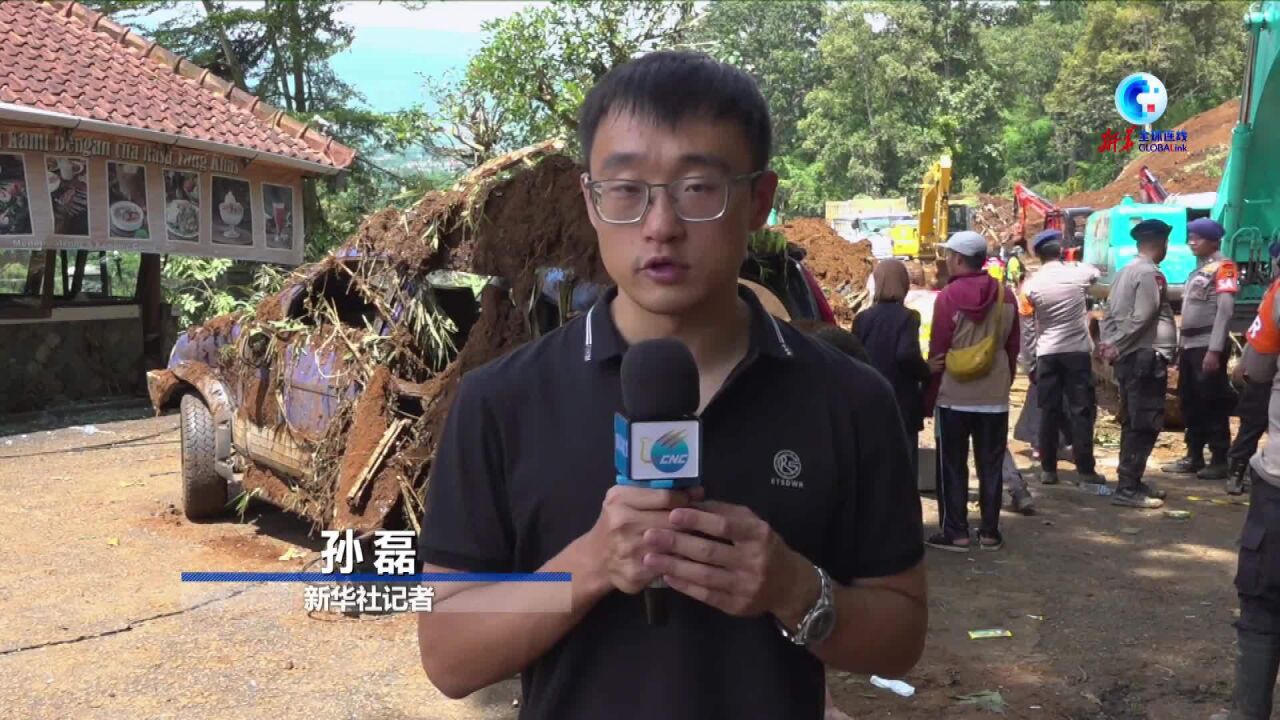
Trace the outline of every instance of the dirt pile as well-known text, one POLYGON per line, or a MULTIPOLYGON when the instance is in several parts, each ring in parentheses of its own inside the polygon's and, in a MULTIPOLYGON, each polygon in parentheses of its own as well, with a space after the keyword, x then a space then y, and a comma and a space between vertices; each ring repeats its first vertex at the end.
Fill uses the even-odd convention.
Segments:
MULTIPOLYGON (((1100 190, 1074 194, 1056 203, 1061 207, 1082 207, 1103 208, 1118 204, 1127 195, 1132 195, 1136 202, 1141 197, 1137 175, 1142 166, 1148 166, 1169 193, 1184 193, 1211 192, 1217 190, 1230 145, 1232 132, 1239 112, 1239 99, 1233 99, 1215 108, 1195 116, 1173 129, 1187 131, 1187 152, 1144 153, 1126 165, 1114 181, 1100 190)), ((1133 142, 1138 142, 1136 130, 1133 142)))
POLYGON ((789 242, 801 247, 806 251, 804 263, 818 281, 840 324, 847 329, 852 326, 857 297, 864 291, 874 263, 870 243, 850 243, 839 235, 824 220, 817 218, 803 218, 769 229, 781 232, 789 242))
POLYGON ((987 238, 989 245, 996 247, 1003 242, 1004 234, 1016 223, 1016 209, 1011 199, 1004 197, 991 195, 983 193, 978 196, 979 201, 974 216, 972 229, 982 234, 987 238))

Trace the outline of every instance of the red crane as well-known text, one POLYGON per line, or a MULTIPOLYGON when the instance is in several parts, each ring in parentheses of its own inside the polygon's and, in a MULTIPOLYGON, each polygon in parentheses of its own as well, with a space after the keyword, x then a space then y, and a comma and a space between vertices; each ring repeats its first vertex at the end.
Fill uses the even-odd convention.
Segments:
POLYGON ((1042 197, 1021 183, 1014 183, 1014 198, 1018 220, 1017 237, 1025 243, 1026 239, 1027 209, 1035 209, 1044 219, 1044 229, 1058 229, 1063 235, 1063 246, 1065 259, 1079 261, 1083 243, 1083 219, 1092 213, 1092 208, 1062 208, 1042 197))
POLYGON ((1151 172, 1147 166, 1142 166, 1137 173, 1140 189, 1143 196, 1143 201, 1148 203, 1157 204, 1163 203, 1167 199, 1169 195, 1168 191, 1164 188, 1155 175, 1151 172))

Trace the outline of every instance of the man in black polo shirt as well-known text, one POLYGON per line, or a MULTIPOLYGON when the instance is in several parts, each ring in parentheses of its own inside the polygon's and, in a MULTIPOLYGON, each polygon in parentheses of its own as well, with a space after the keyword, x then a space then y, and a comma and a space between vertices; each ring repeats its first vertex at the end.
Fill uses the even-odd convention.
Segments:
MULTIPOLYGON (((582 187, 613 287, 583 316, 463 378, 432 469, 419 552, 427 572, 570 572, 574 610, 564 614, 421 614, 418 627, 422 663, 431 681, 449 697, 461 697, 520 672, 523 688, 522 718, 697 718, 822 718, 825 665, 853 672, 900 676, 919 660, 927 622, 921 515, 903 429, 890 387, 872 369, 774 319, 737 280, 750 232, 764 225, 778 181, 767 169, 772 128, 764 100, 748 75, 698 54, 652 53, 613 70, 590 91, 580 114, 580 135, 589 170, 582 187), (702 404, 702 487, 688 493, 617 486, 613 464, 613 415, 621 409, 620 359, 630 344, 658 337, 676 337, 689 347, 699 367, 702 404), (669 585, 669 620, 665 626, 648 625, 640 592, 659 577, 669 585)), ((514 605, 523 589, 515 583, 498 587, 436 587, 438 609, 471 593, 504 592, 514 605)))

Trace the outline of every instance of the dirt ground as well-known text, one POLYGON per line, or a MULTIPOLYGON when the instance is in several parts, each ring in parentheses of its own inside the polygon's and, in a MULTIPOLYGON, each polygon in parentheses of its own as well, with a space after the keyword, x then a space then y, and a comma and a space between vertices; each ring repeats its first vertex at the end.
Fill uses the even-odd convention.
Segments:
MULTIPOLYGON (((1148 478, 1168 491, 1165 509, 1141 510, 1112 507, 1109 499, 1075 489, 1073 464, 1060 462, 1061 484, 1050 487, 1038 485, 1027 445, 1010 440, 1015 458, 1036 499, 1037 515, 1026 517, 1004 511, 1001 522, 1007 545, 1000 551, 962 554, 926 549, 930 592, 930 627, 924 658, 904 679, 917 689, 913 698, 900 698, 862 678, 838 672, 828 675, 838 705, 854 717, 969 718, 994 717, 996 706, 1008 718, 1203 720, 1229 703, 1234 668, 1236 600, 1232 584, 1239 533, 1247 507, 1223 492, 1221 482, 1160 474, 1157 467, 1185 452, 1179 433, 1165 432, 1148 466, 1148 478), (1013 637, 970 640, 969 630, 1008 629, 1013 637), (1164 510, 1189 510, 1189 520, 1169 519, 1164 510)), ((1114 490, 1119 431, 1110 415, 1102 411, 1096 434, 1098 466, 1114 490)), ((932 494, 923 495, 927 532, 937 529, 937 513, 932 494)), ((1020 377, 1014 386, 1014 405, 1020 408, 1026 380, 1020 377)), ((922 447, 932 445, 930 427, 921 434, 922 447)), ((977 504, 971 503, 970 524, 977 521, 977 504)))
POLYGON ((176 508, 180 501, 177 417, 171 416, 110 422, 99 419, 87 435, 84 426, 0 436, 0 483, 7 500, 0 508, 0 540, 10 560, 0 579, 0 716, 7 718, 227 718, 513 718, 520 685, 513 679, 460 702, 445 698, 432 687, 419 667, 414 617, 358 618, 304 612, 301 584, 183 584, 181 571, 300 571, 324 544, 307 537, 308 523, 267 506, 252 505, 243 520, 190 524, 176 508), (119 447, 77 448, 142 438, 119 447), (292 548, 303 557, 280 560, 292 548))
MULTIPOLYGON (((173 415, 0 435, 0 483, 8 500, 0 508, 0 539, 12 561, 0 580, 0 704, 6 717, 43 718, 198 717, 515 718, 519 686, 514 679, 459 702, 436 693, 419 668, 412 616, 353 619, 304 613, 301 587, 294 584, 194 585, 179 582, 181 570, 300 570, 322 547, 299 518, 254 504, 243 518, 193 525, 179 514, 177 422, 173 415)), ((1073 488, 1071 464, 1063 465, 1063 485, 1047 489, 1031 481, 1040 514, 1030 517, 1004 514, 1005 550, 961 555, 928 550, 931 626, 924 660, 904 678, 917 692, 906 700, 869 684, 867 678, 832 672, 829 677, 839 706, 856 718, 1006 717, 1201 720, 1228 702, 1234 652, 1232 574, 1244 506, 1209 502, 1226 499, 1218 483, 1158 477, 1170 492, 1168 507, 1192 511, 1190 520, 1173 520, 1156 511, 1122 509, 1073 488), (1007 628, 1013 637, 969 640, 968 630, 1007 628)), ((1114 482, 1117 430, 1101 423, 1100 469, 1114 482)), ((1151 466, 1181 453, 1180 439, 1168 433, 1151 466)), ((928 529, 937 523, 933 495, 923 496, 928 529)), ((1024 452, 1017 459, 1024 470, 1033 464, 1024 452)))

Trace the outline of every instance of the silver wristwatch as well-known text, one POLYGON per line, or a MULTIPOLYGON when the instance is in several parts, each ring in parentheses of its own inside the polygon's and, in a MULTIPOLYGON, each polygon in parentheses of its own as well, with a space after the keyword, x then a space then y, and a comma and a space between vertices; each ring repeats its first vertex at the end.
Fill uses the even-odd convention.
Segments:
POLYGON ((835 628, 836 610, 834 602, 832 582, 829 575, 821 568, 815 565, 814 567, 820 578, 820 594, 816 603, 806 614, 794 632, 789 629, 779 620, 775 619, 783 636, 798 646, 805 646, 825 640, 835 628))

